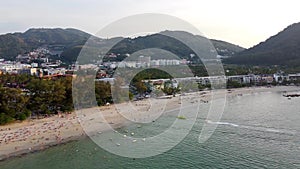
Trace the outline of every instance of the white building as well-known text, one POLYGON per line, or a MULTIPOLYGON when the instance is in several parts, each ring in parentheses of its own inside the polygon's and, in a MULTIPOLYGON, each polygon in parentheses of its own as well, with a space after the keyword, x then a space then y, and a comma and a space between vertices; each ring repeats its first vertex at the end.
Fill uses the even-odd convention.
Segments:
POLYGON ((1 63, 0 66, 0 70, 4 72, 5 73, 18 73, 18 70, 29 68, 31 68, 31 65, 27 64, 22 64, 18 62, 19 63, 1 63))
POLYGON ((298 74, 289 74, 288 77, 289 80, 292 81, 300 80, 300 73, 296 73, 298 74))

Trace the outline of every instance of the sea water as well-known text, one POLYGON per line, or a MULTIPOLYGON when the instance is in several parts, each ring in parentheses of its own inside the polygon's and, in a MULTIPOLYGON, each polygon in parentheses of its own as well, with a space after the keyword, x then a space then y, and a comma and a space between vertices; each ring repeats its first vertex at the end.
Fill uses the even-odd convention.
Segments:
MULTIPOLYGON (((205 120, 206 114, 201 112, 193 128, 185 139, 171 150, 157 156, 139 159, 121 157, 110 153, 104 150, 99 147, 89 139, 85 139, 50 148, 44 151, 26 155, 0 162, 0 169, 109 169, 115 169, 122 168, 129 169, 152 168, 156 169, 163 168, 239 168, 300 168, 300 98, 293 98, 290 100, 282 96, 280 92, 262 93, 231 97, 227 99, 225 111, 220 122, 209 121, 205 120), (218 127, 210 139, 204 143, 198 143, 198 138, 204 123, 217 123, 218 127)), ((159 129, 163 129, 170 125, 170 121, 177 119, 173 114, 162 118, 150 124, 128 126, 120 129, 125 130, 134 131, 137 136, 141 133, 152 135, 158 134, 159 129)), ((208 110, 210 104, 201 104, 200 110, 204 112, 208 110)))

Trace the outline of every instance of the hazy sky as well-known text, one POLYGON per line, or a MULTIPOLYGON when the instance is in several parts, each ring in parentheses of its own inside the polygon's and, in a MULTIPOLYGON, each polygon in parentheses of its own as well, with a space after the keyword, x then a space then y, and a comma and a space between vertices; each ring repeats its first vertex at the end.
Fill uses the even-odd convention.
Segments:
POLYGON ((162 13, 178 17, 187 21, 197 27, 203 34, 209 38, 224 40, 245 47, 250 47, 260 42, 277 33, 292 23, 300 22, 300 0, 201 0, 1 0, 0 9, 0 33, 15 32, 22 32, 32 27, 73 27, 94 34, 106 25, 125 16, 144 13, 162 13))

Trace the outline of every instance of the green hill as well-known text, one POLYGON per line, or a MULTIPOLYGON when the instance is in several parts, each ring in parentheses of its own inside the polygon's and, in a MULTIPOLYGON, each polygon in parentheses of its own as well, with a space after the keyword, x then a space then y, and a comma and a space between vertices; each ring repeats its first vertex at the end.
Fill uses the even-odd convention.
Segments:
MULTIPOLYGON (((140 50, 151 48, 157 48, 169 51, 178 56, 186 59, 191 60, 190 53, 194 53, 191 49, 181 42, 171 37, 171 36, 176 34, 176 35, 184 38, 188 38, 196 36, 186 32, 180 31, 166 31, 161 33, 133 38, 134 39, 128 38, 124 39, 115 46, 110 52, 123 54, 136 52, 140 50), (165 34, 169 34, 170 36, 166 36, 165 34)), ((235 54, 244 50, 244 48, 238 46, 230 43, 218 40, 209 40, 215 48, 219 55, 226 56, 232 56, 235 54)), ((196 37, 202 39, 204 42, 208 40, 200 36, 196 37)), ((154 56, 157 60, 160 56, 154 56)))
MULTIPOLYGON (((53 29, 43 28, 37 29, 30 29, 23 33, 16 33, 0 35, 0 57, 9 60, 14 60, 18 54, 23 54, 39 47, 44 46, 48 47, 55 46, 59 46, 64 50, 61 54, 61 59, 65 62, 70 63, 75 61, 82 47, 85 43, 92 35, 76 29, 65 29, 57 28, 53 29)), ((161 34, 151 34, 153 35, 143 36, 131 39, 132 38, 125 38, 112 48, 110 52, 120 54, 115 60, 123 60, 125 54, 135 52, 139 50, 150 48, 157 48, 169 51, 182 58, 191 59, 189 54, 194 53, 185 45, 177 40, 161 34)), ((215 40, 211 40, 211 42, 215 47, 219 54, 225 56, 231 56, 243 50, 241 47, 223 41, 215 40)), ((113 39, 102 39, 94 37, 95 44, 98 45, 102 43, 110 43, 113 39)), ((186 32, 178 31, 169 31, 172 33, 178 33, 182 36, 195 36, 186 32)))
POLYGON ((217 51, 219 55, 226 56, 233 56, 238 53, 243 51, 244 49, 245 51, 245 48, 223 41, 211 39, 212 44, 213 44, 217 51))
POLYGON ((300 66, 300 23, 296 23, 289 26, 282 31, 257 45, 249 49, 243 51, 230 58, 225 60, 225 63, 237 64, 252 65, 279 65, 300 66))
POLYGON ((14 60, 18 54, 23 54, 41 46, 60 45, 65 48, 69 48, 77 45, 84 44, 91 35, 81 31, 74 29, 62 29, 58 28, 54 29, 46 29, 40 28, 42 29, 30 29, 23 33, 16 33, 10 34, 0 35, 0 57, 9 60, 14 60))

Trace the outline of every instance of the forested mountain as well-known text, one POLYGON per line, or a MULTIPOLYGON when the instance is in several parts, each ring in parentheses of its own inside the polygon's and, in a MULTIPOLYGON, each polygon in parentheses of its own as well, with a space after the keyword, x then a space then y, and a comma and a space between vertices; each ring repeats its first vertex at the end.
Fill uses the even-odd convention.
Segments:
POLYGON ((239 64, 250 65, 281 65, 300 66, 300 23, 296 23, 289 26, 282 31, 263 42, 253 47, 236 54, 235 56, 225 60, 225 63, 239 64))
MULTIPOLYGON (((62 61, 70 63, 75 61, 82 47, 85 43, 92 35, 79 30, 73 29, 63 29, 59 28, 53 29, 47 29, 41 28, 39 29, 30 29, 23 33, 14 33, 10 34, 0 35, 0 57, 9 60, 14 60, 18 54, 23 54, 37 48, 42 46, 46 47, 59 46, 62 48, 61 59, 62 61)), ((193 52, 186 46, 182 43, 177 40, 163 35, 158 33, 146 36, 143 36, 131 39, 132 38, 125 38, 116 45, 114 47, 111 51, 117 54, 121 54, 119 58, 115 58, 119 60, 125 59, 123 54, 131 53, 139 50, 153 47, 162 49, 167 50, 181 57, 189 59, 189 54, 193 52)), ((217 51, 220 55, 227 56, 231 56, 245 49, 243 48, 223 41, 215 40, 211 40, 217 51)), ((96 42, 105 43, 111 40, 109 39, 102 39, 94 37, 96 42)), ((184 36, 188 32, 179 32, 184 36)))
MULTIPOLYGON (((238 46, 230 43, 218 40, 211 40, 219 55, 225 56, 229 56, 229 58, 224 60, 224 63, 250 65, 300 65, 300 23, 296 23, 289 26, 282 31, 257 45, 251 48, 244 50, 244 48, 238 46)), ((62 29, 58 28, 54 29, 45 29, 30 29, 23 33, 17 33, 0 35, 0 57, 9 60, 14 60, 18 54, 25 53, 42 46, 60 46, 62 49, 61 60, 65 62, 70 63, 75 61, 82 47, 85 43, 92 35, 76 29, 62 29)), ((112 48, 110 51, 116 54, 120 54, 115 60, 119 61, 125 58, 124 54, 136 52, 136 51, 149 48, 157 48, 169 51, 182 58, 190 59, 189 54, 193 52, 181 42, 158 33, 155 34, 133 38, 125 38, 112 48)), ((95 41, 106 43, 112 39, 102 39, 94 37, 95 41)), ((187 32, 181 32, 182 36, 189 34, 187 32)))
POLYGON ((40 28, 42 29, 30 29, 23 33, 17 33, 1 35, 0 38, 0 57, 10 60, 14 60, 18 54, 23 54, 39 47, 44 46, 59 45, 65 49, 78 45, 83 45, 86 41, 91 35, 87 33, 74 29, 62 29, 58 28, 54 29, 46 29, 40 28))
MULTIPOLYGON (((195 37, 195 35, 193 35, 187 32, 179 31, 167 31, 163 32, 146 36, 143 36, 132 39, 131 38, 127 38, 122 41, 114 47, 111 51, 115 53, 131 53, 140 50, 150 48, 156 48, 163 49, 169 51, 182 58, 189 59, 191 53, 194 53, 191 49, 181 42, 171 37, 173 35, 183 37, 183 39, 187 39, 190 37, 195 37), (169 34, 170 36, 165 36, 169 34)), ((219 55, 226 56, 232 56, 235 54, 244 50, 244 48, 238 46, 230 43, 218 40, 213 40, 211 39, 210 41, 215 48, 219 55)), ((205 41, 209 40, 197 35, 196 36, 201 39, 202 38, 204 42, 205 41)))
POLYGON ((234 44, 219 40, 211 39, 212 44, 213 44, 217 51, 219 55, 225 56, 229 56, 229 57, 234 55, 240 52, 245 50, 245 48, 239 46, 234 44))

